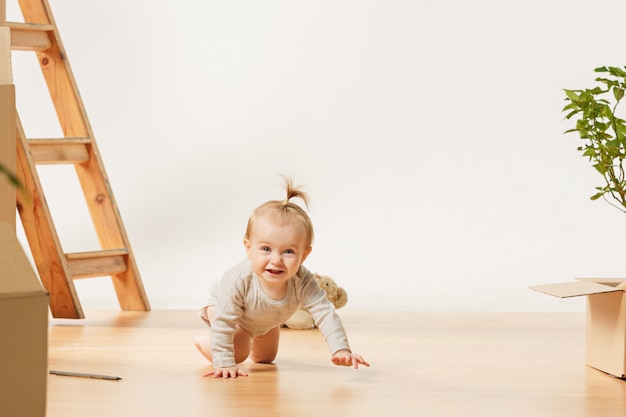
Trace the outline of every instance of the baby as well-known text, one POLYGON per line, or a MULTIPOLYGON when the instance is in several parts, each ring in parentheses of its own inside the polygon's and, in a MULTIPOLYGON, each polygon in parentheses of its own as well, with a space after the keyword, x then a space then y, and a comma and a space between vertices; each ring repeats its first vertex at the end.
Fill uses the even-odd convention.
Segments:
POLYGON ((298 205, 291 202, 291 198, 301 198, 308 208, 308 196, 287 179, 285 179, 286 199, 282 201, 268 201, 254 210, 249 219, 244 239, 247 258, 226 272, 222 278, 211 287, 208 303, 201 310, 201 317, 211 328, 210 335, 196 336, 194 342, 199 351, 213 364, 213 370, 204 375, 219 378, 232 378, 249 375, 238 365, 249 357, 256 363, 271 363, 277 355, 280 332, 280 324, 287 320, 300 305, 308 310, 323 335, 332 354, 331 360, 336 365, 351 366, 357 369, 359 365, 370 366, 363 357, 351 351, 343 325, 333 306, 317 283, 313 274, 302 265, 311 251, 314 234, 311 220, 305 211, 298 205))

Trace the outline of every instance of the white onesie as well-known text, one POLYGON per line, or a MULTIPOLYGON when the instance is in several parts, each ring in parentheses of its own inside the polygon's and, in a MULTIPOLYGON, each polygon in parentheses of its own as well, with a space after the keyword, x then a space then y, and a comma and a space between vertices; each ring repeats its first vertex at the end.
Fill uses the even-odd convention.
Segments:
POLYGON ((323 335, 332 355, 340 349, 350 349, 344 327, 333 306, 317 283, 313 274, 302 265, 296 275, 288 280, 288 287, 285 297, 280 300, 274 300, 265 295, 260 285, 258 276, 253 272, 249 260, 245 259, 225 273, 223 277, 211 286, 209 297, 205 307, 214 305, 214 317, 211 323, 211 340, 213 363, 214 368, 235 366, 233 340, 236 323, 253 337, 266 334, 270 330, 286 321, 301 306, 309 312, 323 335))

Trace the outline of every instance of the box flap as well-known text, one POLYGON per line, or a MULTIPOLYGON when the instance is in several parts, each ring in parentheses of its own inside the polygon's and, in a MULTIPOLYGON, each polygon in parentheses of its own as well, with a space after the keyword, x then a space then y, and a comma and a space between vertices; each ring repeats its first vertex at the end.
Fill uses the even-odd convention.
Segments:
POLYGON ((615 287, 622 283, 626 280, 626 278, 576 278, 576 280, 583 281, 589 281, 609 286, 615 287))
POLYGON ((7 223, 0 222, 0 295, 5 296, 11 294, 32 294, 37 292, 44 293, 44 291, 16 236, 15 227, 7 223))
POLYGON ((588 280, 579 280, 570 282, 550 284, 531 286, 530 288, 537 291, 561 298, 566 298, 587 295, 623 291, 611 286, 602 284, 588 280))

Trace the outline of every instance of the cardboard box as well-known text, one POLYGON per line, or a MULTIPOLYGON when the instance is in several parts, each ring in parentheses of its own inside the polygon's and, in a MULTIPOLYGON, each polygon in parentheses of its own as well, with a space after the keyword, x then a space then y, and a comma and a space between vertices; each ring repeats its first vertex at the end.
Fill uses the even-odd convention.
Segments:
POLYGON ((619 378, 626 378, 626 296, 623 290, 618 289, 615 287, 626 280, 626 279, 581 278, 576 281, 554 284, 531 286, 531 289, 561 298, 587 296, 586 364, 590 366, 619 378))
POLYGON ((44 417, 46 410, 47 366, 48 298, 16 237, 15 226, 0 221, 0 378, 0 415, 15 417, 44 417))

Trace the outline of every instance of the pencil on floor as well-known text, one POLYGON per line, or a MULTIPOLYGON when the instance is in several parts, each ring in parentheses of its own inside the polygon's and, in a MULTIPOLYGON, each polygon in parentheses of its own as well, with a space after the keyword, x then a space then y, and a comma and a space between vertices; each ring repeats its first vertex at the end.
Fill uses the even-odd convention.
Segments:
POLYGON ((112 380, 122 380, 121 377, 105 375, 95 374, 83 373, 63 371, 51 370, 50 369, 49 373, 55 375, 66 376, 77 377, 97 379, 112 380))

